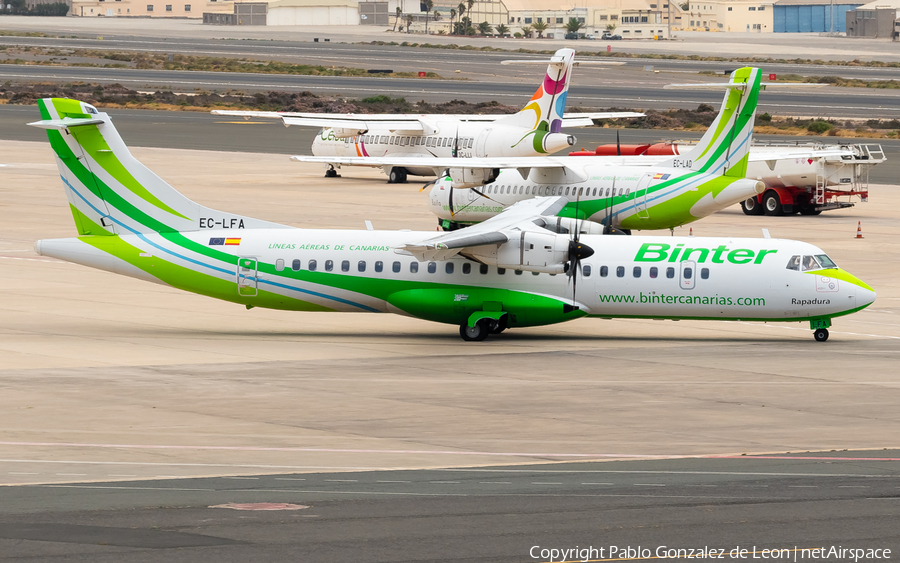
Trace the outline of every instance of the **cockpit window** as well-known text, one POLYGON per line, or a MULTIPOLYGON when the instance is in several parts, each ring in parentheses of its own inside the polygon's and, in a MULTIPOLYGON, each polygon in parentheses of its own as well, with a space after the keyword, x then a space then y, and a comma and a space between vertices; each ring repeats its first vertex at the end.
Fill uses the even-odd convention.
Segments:
POLYGON ((789 260, 786 269, 798 271, 800 270, 801 256, 799 255, 793 255, 789 260))
POLYGON ((837 265, 826 255, 816 255, 816 258, 822 267, 828 269, 836 269, 837 265))
POLYGON ((803 267, 803 271, 807 271, 814 270, 822 268, 821 267, 815 257, 810 255, 804 255, 802 265, 803 267))

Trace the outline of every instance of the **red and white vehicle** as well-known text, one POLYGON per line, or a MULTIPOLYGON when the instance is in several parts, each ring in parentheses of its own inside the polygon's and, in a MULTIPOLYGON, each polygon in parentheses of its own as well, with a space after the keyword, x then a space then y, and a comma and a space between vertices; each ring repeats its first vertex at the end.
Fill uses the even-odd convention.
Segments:
MULTIPOLYGON (((817 215, 823 211, 854 206, 853 198, 859 198, 860 203, 868 200, 868 180, 870 167, 887 160, 880 144, 842 144, 828 145, 817 143, 754 143, 750 152, 747 177, 765 182, 766 188, 761 194, 741 202, 742 211, 748 215, 789 215, 794 213, 817 215), (807 157, 790 157, 803 149, 810 151, 807 157)), ((636 156, 657 157, 680 154, 692 148, 692 144, 674 141, 650 144, 606 145, 598 146, 595 151, 579 151, 568 153, 572 156, 636 156)))

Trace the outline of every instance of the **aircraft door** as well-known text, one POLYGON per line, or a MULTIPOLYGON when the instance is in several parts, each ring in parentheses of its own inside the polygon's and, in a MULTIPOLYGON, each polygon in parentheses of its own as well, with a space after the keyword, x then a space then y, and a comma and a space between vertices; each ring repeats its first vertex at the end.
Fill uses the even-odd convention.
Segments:
POLYGON ((681 289, 689 290, 694 288, 696 283, 696 278, 698 274, 695 261, 684 261, 680 263, 680 285, 681 289))
POLYGON ((652 177, 650 174, 646 174, 639 179, 635 195, 635 209, 638 218, 643 219, 649 218, 649 209, 647 203, 647 193, 650 181, 652 177))
POLYGON ((238 264, 237 277, 238 293, 242 296, 256 296, 258 292, 258 282, 257 259, 252 257, 239 257, 238 264))
POLYGON ((484 128, 479 134, 476 140, 475 149, 475 157, 487 157, 487 151, 486 147, 487 143, 487 139, 491 131, 491 128, 484 128))

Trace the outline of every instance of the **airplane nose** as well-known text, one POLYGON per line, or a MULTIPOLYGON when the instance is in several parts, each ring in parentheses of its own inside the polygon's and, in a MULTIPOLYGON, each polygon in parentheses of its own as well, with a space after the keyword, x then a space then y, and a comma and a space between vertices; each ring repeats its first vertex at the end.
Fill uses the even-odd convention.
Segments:
POLYGON ((861 287, 858 286, 856 299, 857 303, 857 307, 866 307, 870 305, 874 302, 876 298, 876 294, 873 290, 861 287))

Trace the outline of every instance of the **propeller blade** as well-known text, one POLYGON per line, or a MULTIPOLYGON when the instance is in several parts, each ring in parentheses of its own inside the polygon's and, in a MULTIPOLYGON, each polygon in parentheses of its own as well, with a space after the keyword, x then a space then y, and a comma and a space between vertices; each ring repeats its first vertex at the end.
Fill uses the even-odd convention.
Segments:
POLYGON ((619 134, 619 130, 617 129, 616 133, 617 139, 617 144, 616 142, 617 148, 617 156, 621 156, 621 147, 619 134))

